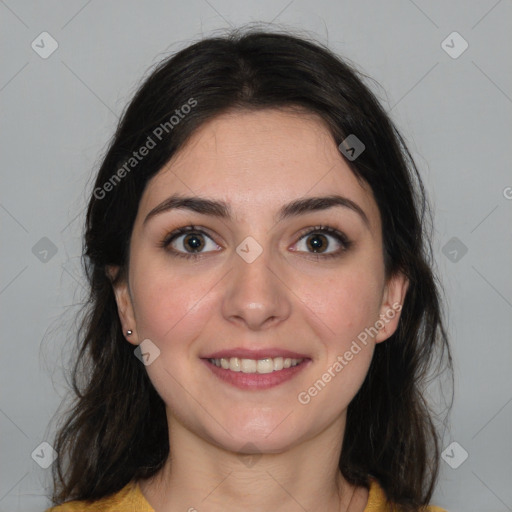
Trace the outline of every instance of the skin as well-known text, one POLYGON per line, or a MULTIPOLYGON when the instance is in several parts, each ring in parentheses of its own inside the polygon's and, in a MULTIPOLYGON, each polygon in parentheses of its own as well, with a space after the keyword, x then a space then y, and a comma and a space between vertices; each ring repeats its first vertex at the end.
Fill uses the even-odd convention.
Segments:
MULTIPOLYGON (((299 392, 307 391, 350 346, 359 334, 404 300, 408 282, 401 274, 386 279, 383 257, 380 213, 370 188, 356 179, 324 124, 313 115, 281 110, 266 110, 255 112, 231 112, 204 123, 187 143, 148 184, 141 199, 131 239, 128 278, 114 285, 122 327, 133 331, 126 341, 136 345, 149 338, 161 353, 146 369, 152 382, 166 404, 172 457, 155 477, 138 483, 150 505, 161 512, 192 509, 213 511, 250 510, 302 511, 341 510, 364 510, 369 495, 366 489, 349 486, 337 468, 348 406, 365 379, 376 343, 382 343, 397 329, 399 311, 378 332, 326 386, 306 406, 298 401, 299 392), (219 380, 200 359, 211 352, 238 347, 259 348, 279 347, 308 355, 312 362, 291 380, 268 390, 241 390, 219 380), (143 222, 150 211, 174 193, 224 201, 232 207, 232 219, 221 219, 184 209, 165 211, 143 222), (299 198, 339 194, 358 204, 369 222, 350 208, 338 207, 305 213, 276 222, 275 215, 282 206, 299 198), (165 249, 158 244, 174 229, 191 224, 205 230, 202 258, 194 260, 173 256, 172 247, 184 254, 193 250, 182 235, 165 249), (320 239, 326 253, 340 253, 333 258, 315 252, 306 241, 318 240, 318 230, 302 239, 304 230, 323 224, 343 232, 352 243, 346 251, 329 233, 320 239), (250 264, 240 257, 235 249, 248 235, 256 240, 264 252, 250 264)), ((119 270, 112 266, 111 276, 119 270)))

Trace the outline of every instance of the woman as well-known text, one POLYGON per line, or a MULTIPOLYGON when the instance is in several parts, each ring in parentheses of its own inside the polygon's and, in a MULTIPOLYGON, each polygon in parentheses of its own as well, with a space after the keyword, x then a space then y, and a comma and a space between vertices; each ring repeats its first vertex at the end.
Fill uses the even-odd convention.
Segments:
POLYGON ((125 112, 99 172, 87 213, 85 244, 86 268, 91 287, 90 310, 81 330, 82 346, 74 372, 77 403, 56 438, 55 489, 53 511, 298 510, 364 511, 419 510, 431 499, 439 465, 438 437, 421 387, 435 360, 451 360, 425 236, 425 200, 419 175, 399 133, 353 69, 320 45, 290 35, 260 32, 234 32, 227 36, 202 40, 161 63, 143 84, 125 112))

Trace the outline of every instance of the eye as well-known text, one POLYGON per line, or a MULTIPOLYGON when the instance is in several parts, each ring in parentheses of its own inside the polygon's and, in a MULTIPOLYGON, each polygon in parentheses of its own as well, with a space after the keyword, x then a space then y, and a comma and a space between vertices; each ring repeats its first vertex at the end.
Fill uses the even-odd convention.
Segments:
POLYGON ((174 255, 187 258, 196 258, 206 252, 216 251, 220 249, 210 236, 200 229, 194 226, 186 226, 173 231, 167 235, 160 245, 168 250, 174 255))
POLYGON ((337 256, 349 249, 352 243, 345 234, 333 228, 326 226, 317 226, 307 230, 301 237, 292 250, 299 252, 307 252, 320 255, 326 257, 332 257, 337 256))
MULTIPOLYGON (((174 256, 192 259, 199 258, 206 253, 220 250, 221 248, 205 231, 195 226, 191 225, 179 228, 169 233, 159 245, 167 250, 174 256)), ((299 240, 291 250, 298 252, 305 252, 325 258, 339 256, 350 248, 352 243, 344 233, 328 226, 318 226, 308 229, 302 233, 299 240)))

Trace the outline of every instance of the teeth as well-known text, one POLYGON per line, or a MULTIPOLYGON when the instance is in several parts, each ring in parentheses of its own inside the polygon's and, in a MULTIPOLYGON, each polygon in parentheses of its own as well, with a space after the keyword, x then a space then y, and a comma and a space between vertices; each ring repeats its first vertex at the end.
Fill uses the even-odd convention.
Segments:
POLYGON ((209 359, 210 362, 223 369, 237 372, 266 374, 295 366, 301 363, 305 359, 298 359, 278 357, 274 358, 266 358, 258 360, 233 357, 231 358, 227 358, 209 359))
POLYGON ((255 360, 247 359, 242 359, 240 363, 242 372, 245 373, 255 373, 257 369, 257 363, 255 360))
POLYGON ((263 374, 266 373, 270 373, 274 371, 274 366, 273 361, 270 357, 265 359, 259 360, 257 362, 256 369, 257 373, 263 374))
MULTIPOLYGON (((230 358, 229 363, 229 368, 231 371, 240 372, 241 370, 240 360, 237 358, 230 358)), ((220 360, 219 359, 215 359, 214 361, 217 367, 220 360)), ((228 360, 223 358, 226 363, 228 360)))
POLYGON ((284 363, 284 361, 283 357, 278 357, 273 359, 274 367, 274 369, 275 371, 282 370, 284 366, 283 361, 284 363))

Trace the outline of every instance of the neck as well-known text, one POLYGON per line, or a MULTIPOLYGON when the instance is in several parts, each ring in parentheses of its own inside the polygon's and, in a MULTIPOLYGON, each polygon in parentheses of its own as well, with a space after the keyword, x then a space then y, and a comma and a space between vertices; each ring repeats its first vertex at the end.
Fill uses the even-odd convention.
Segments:
POLYGON ((340 418, 318 435, 278 453, 234 453, 209 442, 193 433, 174 419, 169 417, 169 425, 171 453, 164 467, 153 478, 140 482, 141 490, 156 511, 169 512, 177 510, 223 512, 239 511, 241 507, 246 510, 278 510, 282 512, 290 512, 299 510, 318 511, 346 511, 356 489, 343 478, 338 468, 344 429, 344 418, 340 418))

